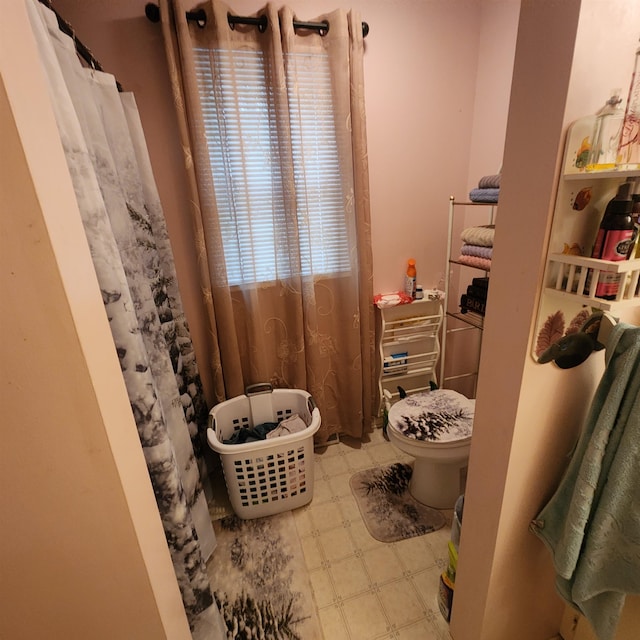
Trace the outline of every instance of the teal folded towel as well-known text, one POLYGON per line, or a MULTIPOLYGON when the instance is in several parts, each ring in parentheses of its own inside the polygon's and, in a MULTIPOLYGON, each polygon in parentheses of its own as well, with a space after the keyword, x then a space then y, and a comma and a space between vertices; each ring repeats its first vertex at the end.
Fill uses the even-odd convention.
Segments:
POLYGON ((531 525, 531 530, 543 540, 552 553, 556 574, 556 586, 564 599, 584 614, 593 626, 599 640, 613 640, 626 593, 640 593, 640 328, 620 323, 613 328, 606 346, 606 369, 594 397, 586 423, 573 456, 556 492, 531 525))

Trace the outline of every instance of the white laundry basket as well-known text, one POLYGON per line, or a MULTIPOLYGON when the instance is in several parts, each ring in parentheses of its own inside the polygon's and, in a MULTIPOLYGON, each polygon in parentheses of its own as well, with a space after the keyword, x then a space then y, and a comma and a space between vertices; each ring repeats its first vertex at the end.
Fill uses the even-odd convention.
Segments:
POLYGON ((248 386, 245 395, 235 397, 219 404, 210 411, 207 437, 210 447, 220 455, 228 494, 234 511, 239 518, 246 519, 268 516, 305 505, 312 500, 314 480, 313 437, 321 423, 320 413, 309 393, 298 389, 273 389, 270 383, 248 386), (259 441, 240 444, 223 443, 243 427, 251 428, 267 422, 279 422, 297 413, 308 426, 303 430, 292 434, 259 441))

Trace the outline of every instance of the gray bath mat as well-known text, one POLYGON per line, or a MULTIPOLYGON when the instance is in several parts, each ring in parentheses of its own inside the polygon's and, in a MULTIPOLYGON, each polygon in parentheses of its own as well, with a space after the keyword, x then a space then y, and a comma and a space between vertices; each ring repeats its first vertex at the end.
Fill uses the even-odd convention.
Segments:
POLYGON ((350 485, 367 528, 373 537, 382 542, 390 542, 418 536, 440 529, 446 522, 445 517, 437 510, 421 504, 410 495, 408 487, 413 468, 407 464, 397 463, 389 466, 370 469, 356 473, 350 478, 350 485))

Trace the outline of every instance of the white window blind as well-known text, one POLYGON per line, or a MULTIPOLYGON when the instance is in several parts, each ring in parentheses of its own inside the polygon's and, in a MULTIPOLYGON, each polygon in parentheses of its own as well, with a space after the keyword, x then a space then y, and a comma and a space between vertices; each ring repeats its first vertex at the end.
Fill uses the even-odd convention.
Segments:
POLYGON ((273 281, 296 275, 336 274, 350 269, 345 210, 347 200, 341 181, 328 59, 324 54, 288 54, 286 61, 290 79, 288 88, 289 98, 290 143, 279 139, 275 109, 266 81, 265 62, 262 52, 253 50, 213 51, 194 48, 199 87, 225 257, 228 283, 234 285, 273 281), (297 211, 286 215, 283 174, 292 171, 283 167, 281 156, 290 147, 297 211))

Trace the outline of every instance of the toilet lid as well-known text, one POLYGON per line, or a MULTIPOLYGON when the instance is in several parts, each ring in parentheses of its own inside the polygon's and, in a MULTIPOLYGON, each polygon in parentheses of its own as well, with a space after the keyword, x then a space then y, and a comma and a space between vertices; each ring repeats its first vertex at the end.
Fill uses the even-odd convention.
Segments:
POLYGON ((391 406, 388 417, 390 426, 408 438, 429 442, 450 442, 470 437, 472 433, 475 401, 455 391, 446 389, 440 389, 431 391, 421 392, 410 395, 391 406))

